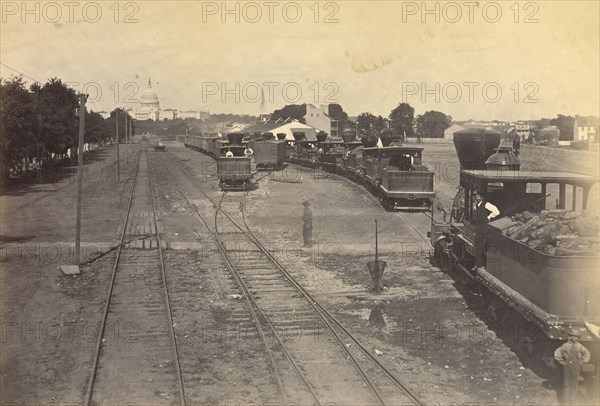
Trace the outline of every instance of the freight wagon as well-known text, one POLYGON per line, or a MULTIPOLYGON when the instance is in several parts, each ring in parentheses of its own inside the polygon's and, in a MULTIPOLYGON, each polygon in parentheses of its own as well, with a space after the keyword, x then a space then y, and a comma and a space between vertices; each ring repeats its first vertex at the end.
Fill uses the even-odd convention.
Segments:
POLYGON ((257 170, 273 170, 281 168, 285 161, 286 149, 286 141, 274 141, 261 141, 254 143, 253 149, 254 155, 254 160, 257 170))

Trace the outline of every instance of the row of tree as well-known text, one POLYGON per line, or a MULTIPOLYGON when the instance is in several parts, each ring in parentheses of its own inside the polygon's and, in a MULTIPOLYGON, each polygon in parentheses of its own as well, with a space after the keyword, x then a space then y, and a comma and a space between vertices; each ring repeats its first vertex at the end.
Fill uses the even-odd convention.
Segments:
MULTIPOLYGON (((28 87, 21 77, 15 77, 8 80, 0 79, 0 147, 4 169, 21 166, 26 162, 36 162, 42 165, 63 157, 70 148, 74 153, 78 143, 79 119, 77 113, 79 106, 78 96, 75 90, 67 86, 59 79, 53 78, 44 84, 34 83, 28 87)), ((126 114, 123 110, 114 110, 108 120, 86 108, 85 120, 85 134, 84 139, 86 143, 97 143, 116 138, 116 119, 119 118, 119 135, 124 138, 126 114)))
MULTIPOLYGON (((339 104, 329 104, 329 116, 340 123, 341 128, 355 128, 359 134, 381 134, 384 130, 391 129, 394 133, 398 134, 402 137, 422 137, 441 138, 444 134, 444 130, 451 125, 451 117, 447 116, 443 113, 436 111, 429 111, 415 118, 415 109, 407 103, 400 103, 397 107, 392 110, 387 118, 380 115, 377 116, 367 112, 359 114, 355 123, 350 121, 348 115, 339 104)), ((290 118, 305 123, 306 108, 306 104, 299 105, 288 105, 276 111, 271 115, 271 119, 283 119, 290 118)))

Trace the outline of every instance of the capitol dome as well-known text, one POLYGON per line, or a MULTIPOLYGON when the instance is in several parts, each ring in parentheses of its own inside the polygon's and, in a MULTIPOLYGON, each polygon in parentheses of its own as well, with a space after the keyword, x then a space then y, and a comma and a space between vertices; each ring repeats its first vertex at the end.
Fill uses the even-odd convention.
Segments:
POLYGON ((159 101, 157 93, 153 90, 151 86, 151 82, 149 79, 148 83, 148 87, 141 93, 140 100, 141 108, 155 109, 159 109, 159 101))

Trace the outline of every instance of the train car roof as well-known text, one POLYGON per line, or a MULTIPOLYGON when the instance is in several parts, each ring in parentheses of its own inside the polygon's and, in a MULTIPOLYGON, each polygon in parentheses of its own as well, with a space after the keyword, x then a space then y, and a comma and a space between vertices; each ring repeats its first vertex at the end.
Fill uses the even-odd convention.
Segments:
POLYGON ((507 183, 530 182, 557 183, 576 183, 591 184, 600 182, 599 178, 593 176, 571 172, 564 172, 525 170, 517 171, 495 170, 486 169, 488 170, 462 170, 461 173, 465 180, 479 180, 503 182, 507 183))
POLYGON ((222 149, 230 149, 241 148, 245 149, 247 147, 243 145, 225 145, 220 147, 222 149))
POLYGON ((424 148, 420 147, 397 146, 389 146, 387 147, 366 147, 362 150, 367 151, 396 151, 400 152, 417 151, 423 151, 424 148))

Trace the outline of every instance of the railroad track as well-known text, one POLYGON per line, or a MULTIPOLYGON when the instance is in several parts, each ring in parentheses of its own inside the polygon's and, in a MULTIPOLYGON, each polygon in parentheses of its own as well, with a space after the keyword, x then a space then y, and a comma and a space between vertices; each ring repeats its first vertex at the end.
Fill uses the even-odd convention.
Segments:
POLYGON ((129 201, 107 295, 85 398, 85 405, 96 404, 117 404, 132 400, 139 404, 178 403, 185 406, 185 394, 179 363, 176 339, 172 318, 162 252, 161 231, 158 222, 152 174, 148 159, 147 146, 138 152, 137 167, 132 183, 129 201), (125 244, 126 236, 135 240, 125 244))
MULTIPOLYGON (((164 166, 169 173, 184 199, 198 219, 213 235, 229 269, 243 293, 254 322, 263 340, 279 386, 282 401, 286 403, 290 401, 302 404, 403 404, 421 404, 417 397, 392 374, 389 370, 302 287, 263 245, 249 229, 245 217, 245 193, 237 194, 242 200, 226 200, 233 194, 222 193, 220 201, 213 199, 190 180, 196 191, 213 204, 214 214, 210 220, 206 210, 203 214, 192 204, 190 195, 186 193, 174 174, 170 164, 163 158, 164 166), (242 218, 236 221, 230 213, 237 210, 241 213, 242 218)), ((189 180, 189 176, 179 163, 176 170, 189 180)))

